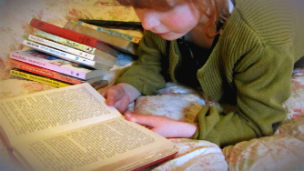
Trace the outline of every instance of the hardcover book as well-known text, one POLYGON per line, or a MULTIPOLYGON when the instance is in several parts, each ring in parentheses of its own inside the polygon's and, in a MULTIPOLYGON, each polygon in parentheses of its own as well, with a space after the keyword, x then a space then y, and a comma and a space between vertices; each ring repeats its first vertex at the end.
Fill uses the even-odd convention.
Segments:
POLYGON ((173 157, 178 152, 174 144, 165 138, 140 125, 126 120, 114 107, 110 107, 105 104, 105 99, 93 88, 87 83, 76 85, 40 92, 23 96, 5 99, 0 101, 0 111, 2 114, 0 117, 1 132, 4 136, 5 140, 15 155, 25 167, 35 171, 56 171, 60 170, 71 171, 96 170, 137 170, 145 167, 173 157))
POLYGON ((35 50, 29 50, 25 51, 19 50, 21 51, 14 51, 10 53, 10 58, 30 64, 37 66, 55 71, 61 73, 81 79, 86 80, 96 77, 100 76, 104 76, 106 71, 102 70, 98 70, 84 66, 79 64, 64 60, 60 58, 46 54, 40 52, 35 50))
MULTIPOLYGON (((116 28, 116 30, 108 29, 94 25, 89 24, 79 21, 78 20, 77 24, 80 25, 94 29, 108 34, 111 35, 119 37, 132 42, 135 43, 139 43, 140 39, 141 41, 142 34, 137 36, 135 36, 125 33, 127 31, 123 30, 124 31, 119 30, 119 32, 116 28)), ((141 33, 140 31, 139 33, 141 33)))
POLYGON ((51 34, 54 34, 61 37, 74 41, 80 43, 93 47, 95 47, 99 40, 95 38, 90 36, 84 35, 80 33, 63 28, 57 26, 40 20, 33 18, 30 23, 30 25, 38 29, 51 34))

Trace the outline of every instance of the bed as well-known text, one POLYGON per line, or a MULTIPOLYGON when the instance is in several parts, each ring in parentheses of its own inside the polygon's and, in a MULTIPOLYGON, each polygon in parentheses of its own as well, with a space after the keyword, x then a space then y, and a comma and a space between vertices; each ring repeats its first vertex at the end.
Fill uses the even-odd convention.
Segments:
MULTIPOLYGON (((179 151, 175 158, 152 167, 145 169, 158 171, 179 170, 234 170, 238 171, 242 170, 246 171, 275 170, 289 171, 294 170, 304 170, 304 69, 299 68, 294 70, 292 81, 292 96, 283 104, 288 114, 288 115, 274 135, 255 139, 238 143, 232 146, 221 148, 214 144, 203 140, 179 139, 169 139, 175 144, 179 151)), ((55 88, 50 86, 23 80, 13 79, 9 77, 8 67, 5 63, 8 58, 10 51, 22 49, 21 41, 34 31, 29 25, 30 20, 35 17, 62 27, 68 21, 76 21, 80 18, 87 19, 102 19, 122 21, 139 21, 132 8, 126 8, 119 5, 113 0, 80 0, 76 1, 68 0, 0 0, 0 14, 1 18, 0 29, 0 99, 38 92, 55 88)), ((204 106, 205 102, 198 92, 184 86, 172 83, 168 83, 166 88, 159 90, 157 96, 142 96, 134 103, 129 106, 129 111, 135 111, 139 113, 151 113, 159 115, 163 115, 177 119, 192 122, 195 117, 196 112, 204 106), (171 103, 164 105, 163 101, 171 103)), ((23 170, 23 168, 14 157, 0 135, 0 171, 13 171, 23 170)), ((124 54, 119 54, 115 65, 105 77, 112 84, 121 69, 131 64, 133 60, 131 56, 124 54)), ((99 89, 100 93, 107 88, 99 89)))

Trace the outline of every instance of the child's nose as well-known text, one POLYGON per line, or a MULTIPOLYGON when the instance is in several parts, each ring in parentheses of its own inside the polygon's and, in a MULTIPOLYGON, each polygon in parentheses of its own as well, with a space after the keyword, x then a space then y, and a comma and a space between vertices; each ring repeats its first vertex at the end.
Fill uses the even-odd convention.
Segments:
POLYGON ((160 21, 155 13, 151 12, 145 12, 142 19, 142 25, 144 29, 148 30, 152 30, 152 29, 160 24, 160 21))

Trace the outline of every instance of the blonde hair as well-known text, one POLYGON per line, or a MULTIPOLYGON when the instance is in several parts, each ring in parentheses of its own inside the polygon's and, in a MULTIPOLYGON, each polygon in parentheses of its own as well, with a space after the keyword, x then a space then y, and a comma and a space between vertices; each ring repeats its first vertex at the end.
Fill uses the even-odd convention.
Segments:
MULTIPOLYGON (((225 22, 227 19, 229 15, 229 9, 227 0, 183 0, 186 1, 191 2, 196 6, 199 11, 208 18, 208 20, 205 25, 207 29, 207 35, 211 37, 214 37, 218 32, 215 33, 211 31, 220 24, 225 22)), ((166 0, 115 0, 118 2, 122 5, 125 6, 131 6, 135 8, 151 8, 163 10, 173 8, 171 7, 170 7, 166 0)))

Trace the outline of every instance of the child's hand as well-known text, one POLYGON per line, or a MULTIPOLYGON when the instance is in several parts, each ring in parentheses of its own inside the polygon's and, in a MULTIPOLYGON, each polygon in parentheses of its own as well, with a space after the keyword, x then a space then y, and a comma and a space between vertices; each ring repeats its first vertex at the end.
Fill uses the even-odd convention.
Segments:
POLYGON ((106 100, 106 104, 110 106, 114 106, 118 111, 122 113, 126 111, 128 107, 128 105, 136 99, 140 94, 141 93, 132 86, 128 84, 122 83, 116 85, 111 87, 108 89, 103 93, 102 94, 106 100))
POLYGON ((175 137, 178 138, 189 138, 193 136, 197 129, 197 124, 193 123, 191 123, 183 122, 171 119, 167 117, 162 116, 150 115, 144 115, 125 113, 125 118, 130 121, 146 126, 152 130, 152 131, 157 133, 162 136, 169 138, 175 137))

